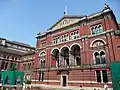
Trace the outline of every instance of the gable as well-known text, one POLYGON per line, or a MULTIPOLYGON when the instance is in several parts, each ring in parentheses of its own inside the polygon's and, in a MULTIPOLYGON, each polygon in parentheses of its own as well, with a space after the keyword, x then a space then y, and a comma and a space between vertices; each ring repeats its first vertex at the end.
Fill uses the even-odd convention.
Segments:
POLYGON ((69 16, 67 17, 68 16, 64 17, 57 22, 55 22, 57 23, 53 25, 50 29, 51 30, 56 30, 70 25, 78 22, 83 16, 75 17, 71 17, 69 16))

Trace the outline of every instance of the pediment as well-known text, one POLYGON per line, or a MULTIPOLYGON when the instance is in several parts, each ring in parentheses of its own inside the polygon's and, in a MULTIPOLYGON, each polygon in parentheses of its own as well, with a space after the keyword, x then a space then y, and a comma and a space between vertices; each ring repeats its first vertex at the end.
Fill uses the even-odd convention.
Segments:
POLYGON ((54 30, 56 30, 70 25, 78 22, 83 16, 75 17, 72 16, 72 17, 69 16, 67 17, 68 16, 64 17, 57 22, 55 23, 57 24, 55 24, 49 29, 53 31, 54 30))

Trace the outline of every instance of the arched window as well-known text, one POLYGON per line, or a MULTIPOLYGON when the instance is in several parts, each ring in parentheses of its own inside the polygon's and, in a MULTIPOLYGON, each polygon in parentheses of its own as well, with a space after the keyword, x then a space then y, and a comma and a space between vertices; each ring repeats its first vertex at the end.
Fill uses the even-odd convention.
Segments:
POLYGON ((102 64, 106 64, 106 57, 105 59, 106 56, 104 52, 102 50, 100 53, 101 62, 102 64))
POLYGON ((102 25, 100 24, 98 25, 96 25, 91 27, 91 31, 92 33, 91 32, 92 35, 102 33, 103 32, 102 25))
POLYGON ((96 64, 100 64, 100 56, 98 52, 95 52, 94 56, 95 58, 96 64))
POLYGON ((99 30, 99 33, 103 32, 102 26, 100 25, 98 26, 99 30))
POLYGON ((92 48, 97 47, 101 47, 105 46, 105 42, 102 40, 95 40, 95 41, 91 43, 90 47, 94 47, 92 48))
POLYGON ((45 68, 45 54, 46 56, 45 52, 41 52, 39 55, 40 60, 39 64, 40 66, 38 67, 42 68, 45 68))
POLYGON ((97 25, 95 28, 96 34, 100 33, 99 32, 99 29, 97 25))
POLYGON ((92 35, 96 34, 95 28, 93 27, 91 28, 92 34, 92 35))
POLYGON ((106 64, 106 56, 104 51, 100 51, 102 52, 95 52, 94 55, 96 63, 97 64, 106 64))

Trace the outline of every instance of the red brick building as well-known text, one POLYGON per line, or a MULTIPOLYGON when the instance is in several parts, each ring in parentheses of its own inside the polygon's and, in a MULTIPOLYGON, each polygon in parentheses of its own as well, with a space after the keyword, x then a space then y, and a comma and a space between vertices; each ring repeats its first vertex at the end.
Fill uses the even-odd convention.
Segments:
MULTIPOLYGON (((35 48, 27 44, 16 41, 11 41, 4 38, 0 38, 0 71, 3 71, 12 70, 13 66, 17 71, 23 71, 24 73, 24 78, 25 76, 24 80, 29 79, 31 79, 33 71, 32 73, 32 70, 34 69, 32 69, 34 65, 34 59, 33 59, 35 51, 35 48)), ((2 83, 1 78, 1 73, 0 76, 0 84, 2 83)))
POLYGON ((120 60, 120 37, 119 26, 116 20, 115 16, 113 12, 108 5, 105 5, 103 10, 99 12, 86 16, 87 15, 77 16, 70 16, 65 14, 62 18, 55 23, 51 28, 49 28, 47 32, 37 34, 37 40, 36 45, 37 51, 36 51, 34 64, 36 69, 35 77, 34 79, 36 84, 42 84, 60 86, 67 86, 65 87, 71 86, 76 87, 85 88, 89 87, 89 90, 104 90, 105 87, 107 87, 111 90, 112 90, 112 86, 110 70, 109 66, 111 62, 120 60))

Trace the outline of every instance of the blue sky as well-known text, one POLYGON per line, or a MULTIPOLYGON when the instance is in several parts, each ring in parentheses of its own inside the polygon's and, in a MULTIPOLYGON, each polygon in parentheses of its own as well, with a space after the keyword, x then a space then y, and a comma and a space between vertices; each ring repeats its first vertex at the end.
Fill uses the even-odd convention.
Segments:
POLYGON ((6 38, 12 41, 14 40, 29 44, 33 46, 35 46, 36 41, 35 37, 38 32, 42 32, 47 31, 48 28, 52 26, 51 25, 55 24, 55 22, 63 16, 63 14, 65 6, 67 6, 68 11, 68 15, 88 15, 99 11, 103 9, 104 3, 108 3, 111 8, 114 12, 116 16, 118 22, 120 22, 120 9, 119 11, 120 6, 119 5, 120 1, 118 0, 0 0, 0 37, 6 38))

